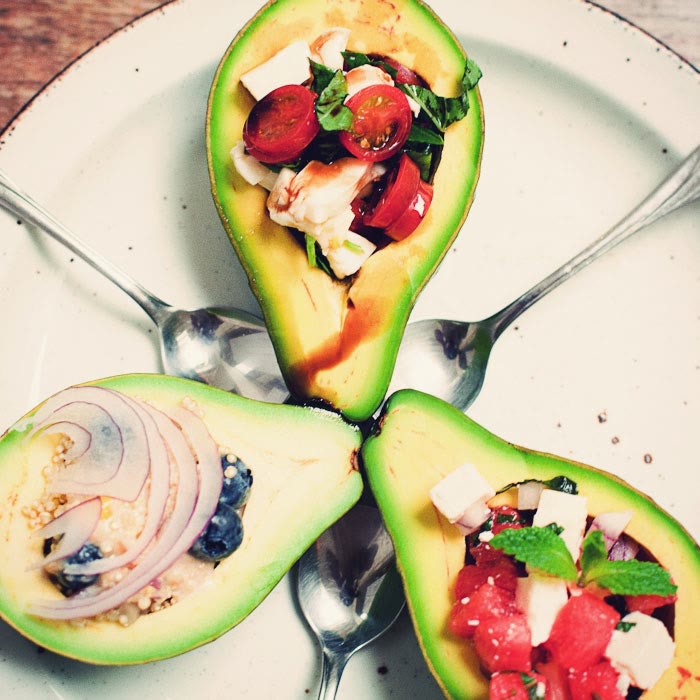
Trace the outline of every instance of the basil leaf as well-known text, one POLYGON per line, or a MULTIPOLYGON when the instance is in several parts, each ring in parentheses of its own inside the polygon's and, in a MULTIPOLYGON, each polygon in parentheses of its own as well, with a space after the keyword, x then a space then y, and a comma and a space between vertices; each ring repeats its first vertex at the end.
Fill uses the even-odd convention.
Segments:
POLYGON ((563 540, 558 533, 562 531, 558 525, 541 527, 508 528, 493 537, 489 542, 490 546, 503 551, 518 560, 546 574, 574 582, 577 578, 576 565, 563 540))
POLYGON ((563 475, 559 475, 548 480, 528 479, 510 483, 498 490, 497 493, 504 493, 512 488, 529 483, 540 483, 550 489, 555 490, 574 495, 578 494, 578 487, 576 482, 563 475))
POLYGON ((468 114, 469 104, 468 92, 475 87, 482 76, 482 72, 476 63, 469 58, 466 63, 461 82, 462 93, 456 97, 440 97, 427 88, 416 85, 401 84, 397 85, 403 92, 414 99, 421 107, 422 111, 439 131, 445 131, 449 125, 464 118, 468 114))
POLYGON ((312 89, 318 94, 315 105, 316 116, 322 129, 326 131, 334 131, 351 130, 353 123, 353 113, 343 104, 347 93, 347 83, 341 70, 333 71, 324 66, 310 60, 313 77, 312 89))

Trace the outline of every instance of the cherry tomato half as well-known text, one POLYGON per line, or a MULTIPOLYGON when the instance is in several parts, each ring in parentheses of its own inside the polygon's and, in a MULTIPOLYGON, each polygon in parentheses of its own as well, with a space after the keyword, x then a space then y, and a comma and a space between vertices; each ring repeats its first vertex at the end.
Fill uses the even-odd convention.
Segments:
POLYGON ((433 187, 429 184, 421 180, 416 194, 408 209, 395 221, 386 229, 387 235, 395 240, 402 240, 412 233, 418 226, 425 216, 431 204, 433 196, 433 187))
POLYGON ((385 189, 371 213, 365 215, 363 223, 368 226, 382 228, 387 235, 395 240, 401 240, 411 234, 418 226, 426 214, 431 204, 433 196, 433 187, 421 180, 418 166, 406 154, 402 154, 397 167, 390 177, 385 189))
POLYGON ((407 84, 427 87, 427 83, 422 77, 406 66, 395 59, 390 57, 382 57, 382 60, 388 65, 396 70, 395 83, 407 84))
POLYGON ((385 160, 398 152, 407 140, 412 125, 412 113, 406 96, 396 87, 384 84, 367 86, 347 99, 346 105, 354 115, 353 127, 351 131, 342 131, 339 135, 340 142, 352 155, 362 160, 373 161, 385 160))
POLYGON ((275 89, 256 103, 248 116, 243 129, 243 138, 247 151, 263 163, 287 163, 296 160, 315 137, 320 128, 315 112, 315 93, 303 85, 287 85, 275 89))
POLYGON ((372 227, 387 228, 402 215, 411 204, 418 190, 420 179, 420 172, 418 167, 407 154, 403 154, 396 169, 389 175, 389 179, 385 189, 371 213, 365 217, 364 223, 372 227))

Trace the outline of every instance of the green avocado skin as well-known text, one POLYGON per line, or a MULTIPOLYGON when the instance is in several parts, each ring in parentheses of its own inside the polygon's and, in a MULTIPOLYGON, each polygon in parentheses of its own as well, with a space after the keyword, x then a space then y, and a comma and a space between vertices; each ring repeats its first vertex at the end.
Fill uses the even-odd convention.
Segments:
POLYGON ((195 403, 219 448, 232 449, 253 470, 253 483, 250 497, 243 514, 244 540, 240 548, 213 570, 206 590, 195 590, 170 607, 142 617, 126 628, 114 623, 88 622, 85 626, 36 618, 23 611, 28 597, 41 598, 55 592, 43 581, 41 570, 30 570, 40 551, 30 554, 31 534, 21 510, 42 492, 41 464, 30 458, 26 439, 36 407, 0 437, 0 561, 0 618, 41 647, 78 660, 101 665, 140 664, 181 654, 216 638, 240 622, 259 605, 312 542, 359 499, 363 487, 356 461, 361 442, 360 432, 336 414, 322 410, 257 402, 193 381, 166 375, 121 375, 92 382, 149 402, 159 409, 195 403))
POLYGON ((229 152, 239 139, 253 100, 240 83, 240 76, 295 39, 312 40, 335 25, 350 28, 349 49, 392 55, 423 75, 439 95, 455 95, 467 59, 460 41, 423 1, 415 0, 380 2, 373 0, 277 0, 268 4, 237 34, 219 64, 210 91, 207 117, 206 142, 212 193, 218 213, 263 314, 279 364, 292 396, 298 401, 317 400, 333 407, 353 422, 361 422, 374 414, 387 392, 403 332, 415 302, 455 240, 470 209, 479 177, 484 138, 483 108, 478 87, 470 91, 468 116, 447 129, 444 147, 435 179, 434 198, 426 219, 406 240, 390 244, 373 254, 357 274, 340 281, 309 265, 305 252, 287 229, 272 223, 266 213, 264 189, 246 184, 234 169, 229 152))
POLYGON ((466 642, 452 637, 446 627, 455 577, 464 562, 465 549, 464 538, 438 514, 429 499, 429 489, 461 464, 469 461, 489 480, 494 489, 529 478, 545 480, 562 474, 577 482, 580 494, 586 496, 590 516, 600 512, 632 510, 634 514, 626 531, 652 553, 670 573, 678 587, 675 620, 676 659, 657 685, 643 697, 665 699, 677 694, 678 673, 700 667, 700 636, 696 628, 700 613, 700 549, 685 528, 649 498, 620 479, 604 471, 549 454, 518 447, 494 435, 455 408, 437 398, 412 390, 401 390, 389 398, 362 448, 361 457, 368 481, 394 543, 412 620, 425 659, 447 698, 488 699, 488 686, 466 642))

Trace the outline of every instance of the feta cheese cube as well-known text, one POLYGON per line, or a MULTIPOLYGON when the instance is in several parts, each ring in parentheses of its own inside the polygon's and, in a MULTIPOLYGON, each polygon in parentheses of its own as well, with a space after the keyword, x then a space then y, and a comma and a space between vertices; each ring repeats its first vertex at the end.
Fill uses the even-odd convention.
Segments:
POLYGON ((584 532, 587 520, 587 501, 585 497, 550 489, 544 489, 540 497, 538 507, 533 519, 533 526, 543 527, 555 523, 563 528, 561 535, 574 561, 578 561, 584 532))
POLYGON ((273 90, 284 85, 301 84, 311 77, 309 59, 311 54, 309 45, 306 41, 298 40, 286 46, 268 60, 252 69, 241 76, 241 82, 255 99, 259 100, 273 90))
POLYGON ((664 624, 656 618, 636 611, 627 615, 621 620, 621 624, 626 623, 633 625, 627 632, 617 628, 613 633, 605 654, 614 665, 628 674, 633 685, 643 689, 653 687, 671 662, 675 651, 675 644, 664 624))
POLYGON ((532 645, 536 646, 546 641, 549 637, 553 623, 559 611, 566 604, 568 597, 567 583, 562 579, 533 573, 528 576, 516 579, 516 603, 519 609, 525 613, 531 632, 532 645))
POLYGON ((434 505, 450 522, 458 525, 464 534, 468 534, 474 531, 488 518, 490 511, 486 502, 495 495, 495 491, 474 466, 466 462, 450 473, 433 487, 430 491, 430 497, 434 505))
MULTIPOLYGON (((376 245, 364 237, 352 231, 346 226, 342 235, 333 238, 329 245, 323 250, 334 273, 340 279, 353 274, 360 268, 376 249, 376 245)), ((351 224, 354 217, 354 212, 350 222, 351 224)))

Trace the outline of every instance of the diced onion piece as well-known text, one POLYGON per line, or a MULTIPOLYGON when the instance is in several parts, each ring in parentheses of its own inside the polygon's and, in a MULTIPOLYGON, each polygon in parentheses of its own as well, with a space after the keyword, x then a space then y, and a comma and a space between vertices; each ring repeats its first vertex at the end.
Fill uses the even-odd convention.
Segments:
POLYGON ((632 511, 620 511, 618 512, 607 512, 598 514, 592 522, 588 532, 598 530, 602 533, 606 548, 609 552, 620 537, 631 520, 633 513, 632 511))
POLYGON ((88 540, 94 531, 99 521, 101 512, 101 499, 94 497, 72 506, 38 530, 34 534, 43 539, 61 536, 54 548, 46 557, 30 568, 34 569, 41 567, 58 560, 68 557, 77 552, 88 540))

